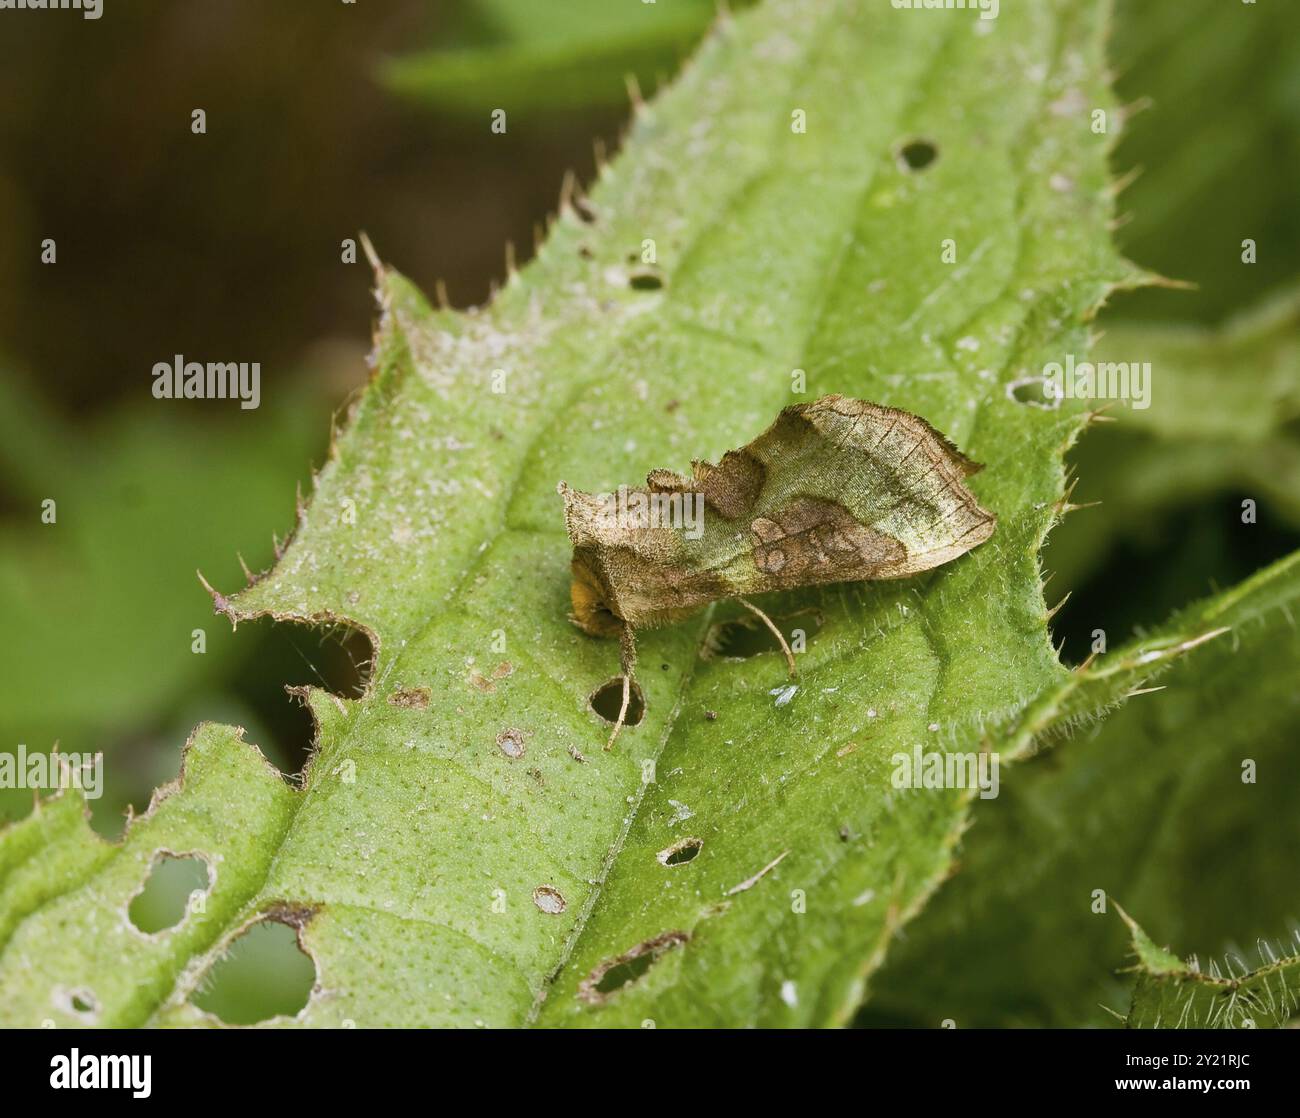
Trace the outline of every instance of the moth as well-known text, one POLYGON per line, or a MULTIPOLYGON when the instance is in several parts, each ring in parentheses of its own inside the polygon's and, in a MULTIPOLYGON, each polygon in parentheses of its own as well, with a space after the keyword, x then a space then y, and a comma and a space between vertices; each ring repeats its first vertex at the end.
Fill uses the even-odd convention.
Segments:
POLYGON ((662 469, 651 471, 644 488, 621 487, 617 494, 588 494, 558 483, 572 549, 572 622, 592 637, 620 637, 622 707, 605 748, 611 748, 625 722, 635 673, 635 630, 676 623, 713 602, 734 599, 760 619, 780 642, 792 678, 797 675, 793 654, 778 626, 746 596, 841 582, 903 578, 948 563, 990 538, 997 518, 980 505, 964 481, 981 468, 924 419, 904 411, 836 394, 784 408, 769 428, 744 447, 727 452, 718 464, 694 460, 690 478, 662 469))

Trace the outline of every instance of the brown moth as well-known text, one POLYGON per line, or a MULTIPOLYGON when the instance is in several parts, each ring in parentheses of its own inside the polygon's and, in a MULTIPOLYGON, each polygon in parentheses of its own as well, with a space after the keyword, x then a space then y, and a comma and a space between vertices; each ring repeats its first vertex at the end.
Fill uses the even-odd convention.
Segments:
POLYGON ((635 666, 634 630, 677 622, 712 602, 733 598, 761 619, 781 643, 792 677, 795 661, 778 627, 744 596, 838 582, 901 578, 947 563, 990 538, 997 518, 979 505, 963 480, 981 469, 925 420, 902 410, 832 394, 810 403, 787 406, 766 431, 741 449, 727 452, 717 465, 695 460, 690 479, 664 469, 650 472, 645 489, 621 487, 617 494, 591 495, 559 483, 572 550, 572 620, 588 635, 621 637, 622 707, 606 748, 614 743, 626 718, 635 666))

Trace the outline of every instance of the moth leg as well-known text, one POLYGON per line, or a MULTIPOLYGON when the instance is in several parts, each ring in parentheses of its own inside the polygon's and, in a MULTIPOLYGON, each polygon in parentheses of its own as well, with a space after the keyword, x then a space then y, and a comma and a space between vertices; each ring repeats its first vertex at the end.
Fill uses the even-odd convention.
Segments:
POLYGON ((631 688, 635 673, 636 653, 634 631, 625 621, 620 638, 620 667, 622 675, 622 703, 618 717, 605 747, 606 752, 612 748, 625 722, 627 712, 630 706, 631 688))
POLYGON ((793 654, 783 634, 766 613, 748 601, 742 598, 736 600, 760 619, 777 639, 784 654, 791 678, 797 678, 797 671, 793 654))

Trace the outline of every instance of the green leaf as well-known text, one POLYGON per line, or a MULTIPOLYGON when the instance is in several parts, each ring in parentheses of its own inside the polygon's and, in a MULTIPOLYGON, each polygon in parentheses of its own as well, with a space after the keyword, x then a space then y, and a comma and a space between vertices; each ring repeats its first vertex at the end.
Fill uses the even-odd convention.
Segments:
POLYGON ((208 724, 197 729, 186 748, 181 780, 157 792, 148 812, 132 822, 121 844, 108 844, 93 833, 83 816, 81 795, 67 792, 43 803, 32 814, 8 827, 0 840, 0 938, 5 944, 0 971, 0 1004, 5 1024, 141 1025, 173 988, 178 974, 241 910, 258 889, 293 814, 295 794, 272 767, 232 729, 208 724), (167 933, 146 936, 129 922, 126 911, 161 852, 199 855, 209 866, 214 882, 203 907, 167 933))
POLYGON ((911 928, 881 976, 866 1023, 956 1021, 963 1026, 1106 1024, 1104 1008, 1124 1005, 1124 984, 1113 975, 1124 954, 1119 926, 1104 915, 1104 897, 1119 897, 1162 937, 1212 957, 1281 933, 1295 913, 1294 852, 1300 845, 1300 814, 1295 811, 1295 790, 1300 784, 1300 711, 1293 684, 1300 667, 1300 636, 1293 620, 1300 605, 1299 552, 1241 584, 1187 609, 1157 631, 1098 659, 1032 704, 1012 735, 1029 735, 1039 745, 1073 729, 1079 736, 1018 769, 996 800, 981 803, 961 854, 962 870, 911 928), (1164 690, 1135 697, 1090 734, 1081 731, 1128 693, 1155 684, 1164 690))
POLYGON ((1186 962, 1156 945, 1128 914, 1119 910, 1130 930, 1137 963, 1133 969, 1137 975, 1131 1008, 1124 1022, 1129 1028, 1175 1028, 1184 1029, 1271 1028, 1286 1027, 1300 1012, 1300 953, 1278 958, 1271 948, 1264 948, 1269 961, 1254 970, 1248 970, 1240 960, 1229 958, 1222 969, 1212 961, 1207 974, 1196 961, 1186 962))
MULTIPOLYGON (((993 26, 967 11, 905 12, 849 0, 777 0, 720 25, 676 87, 637 117, 628 148, 586 203, 562 212, 541 255, 479 314, 436 312, 399 276, 383 273, 375 375, 275 570, 217 607, 229 616, 348 621, 371 635, 376 667, 360 701, 311 692, 319 744, 300 791, 279 790, 225 858, 231 891, 176 943, 166 938, 126 957, 114 941, 64 949, 86 920, 116 921, 151 841, 132 827, 122 852, 19 923, 0 960, 0 1004, 16 1023, 50 1015, 53 983, 93 984, 111 960, 115 980, 98 994, 104 1023, 197 1024, 190 997, 239 933, 261 917, 293 922, 318 968, 318 990, 297 1020, 307 1024, 782 1025, 840 1023, 852 1012, 893 934, 947 874, 971 789, 895 790, 891 757, 918 744, 973 753, 990 727, 1067 677, 1049 645, 1036 555, 1063 495, 1062 453, 1085 421, 1081 410, 1044 411, 1015 402, 1007 387, 1065 352, 1085 352, 1085 319, 1115 285, 1139 280, 1112 249, 1105 140, 1089 130, 1086 106, 1105 105, 1105 5, 1063 0, 1006 8, 993 26), (994 537, 970 555, 923 578, 774 597, 768 611, 810 633, 793 696, 776 652, 738 661, 705 655, 739 608, 726 605, 640 640, 646 713, 611 753, 587 695, 616 672, 617 647, 582 636, 567 620, 569 552, 555 482, 598 491, 747 442, 790 400, 794 370, 805 372, 809 398, 834 391, 901 407, 927 418, 987 467, 971 485, 1000 521, 994 537), (936 157, 921 170, 896 156, 906 142, 931 144, 936 157), (657 286, 631 282, 653 241, 657 286), (696 857, 670 865, 667 850, 693 838, 696 857), (944 237, 957 242, 958 264, 942 263, 944 237)), ((189 784, 159 806, 182 818, 213 809, 189 784)))

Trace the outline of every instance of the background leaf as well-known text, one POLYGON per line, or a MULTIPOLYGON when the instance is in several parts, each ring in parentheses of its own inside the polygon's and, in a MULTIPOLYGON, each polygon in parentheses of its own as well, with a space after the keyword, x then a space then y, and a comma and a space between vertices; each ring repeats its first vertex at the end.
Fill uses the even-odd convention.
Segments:
POLYGON ((1196 289, 1174 294, 1155 290, 1133 294, 1118 310, 1125 318, 1196 320, 1210 325, 1257 303, 1270 292, 1297 279, 1295 246, 1300 245, 1300 218, 1294 205, 1295 185, 1300 178, 1300 7, 1294 4, 1220 4, 1213 0, 1192 0, 1174 5, 1132 1, 1119 4, 1112 47, 1120 98, 1131 106, 1148 106, 1128 118, 1116 156, 1117 165, 1140 172, 1124 196, 1124 208, 1131 221, 1119 233, 1120 245, 1130 257, 1169 277, 1194 283, 1196 289), (1249 238, 1257 242, 1258 263, 1242 266, 1242 240, 1249 238))
POLYGON ((1071 686, 1046 698, 1032 713, 1036 738, 1073 728, 1078 736, 1018 769, 995 800, 981 802, 961 854, 962 869, 900 941, 877 985, 863 1024, 926 1023, 950 1016, 962 1027, 1105 1025, 1125 1006, 1127 981, 1115 975, 1125 955, 1122 928, 1097 907, 1096 891, 1121 900, 1159 938, 1208 956, 1254 953, 1256 940, 1285 936, 1295 920, 1294 853, 1300 846, 1300 818, 1293 805, 1300 782, 1300 698, 1294 683, 1300 652, 1295 616, 1300 596, 1300 552, 1234 588, 1187 609, 1158 631, 1072 675, 1071 686), (1135 698, 1089 733, 1081 731, 1122 694, 1147 682, 1163 666, 1160 693, 1135 698), (1195 642, 1172 660, 1160 652, 1195 642), (1226 626, 1230 633, 1204 639, 1226 626))

